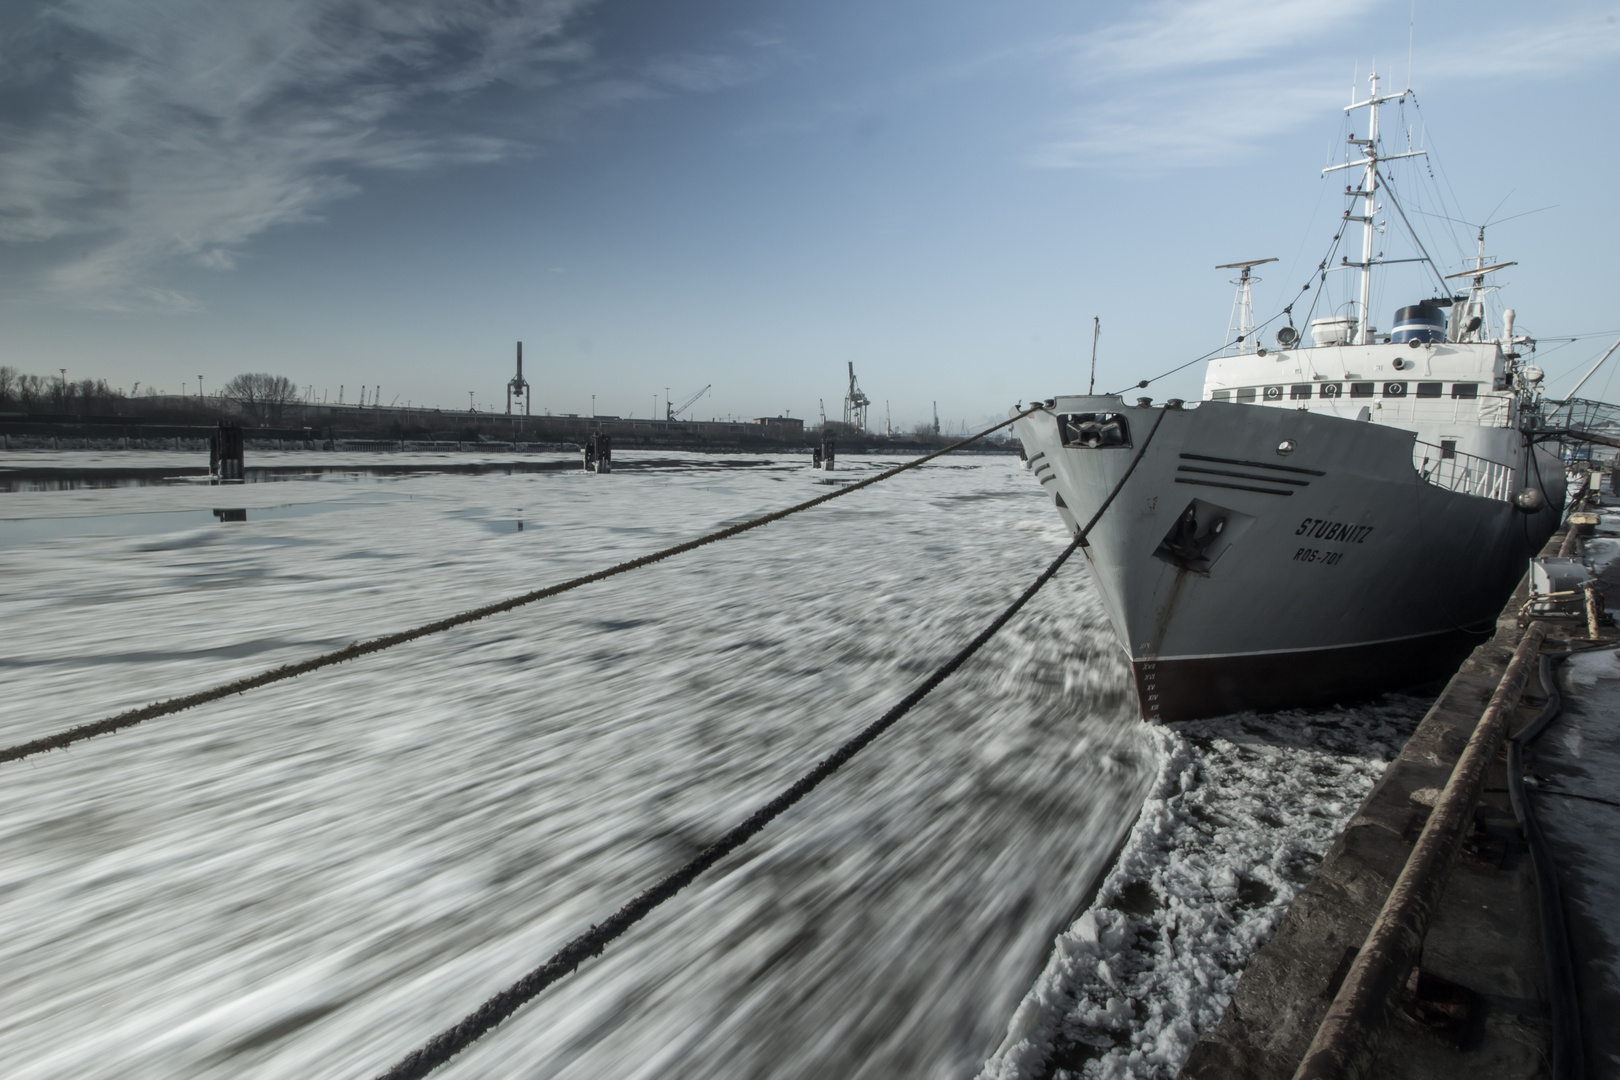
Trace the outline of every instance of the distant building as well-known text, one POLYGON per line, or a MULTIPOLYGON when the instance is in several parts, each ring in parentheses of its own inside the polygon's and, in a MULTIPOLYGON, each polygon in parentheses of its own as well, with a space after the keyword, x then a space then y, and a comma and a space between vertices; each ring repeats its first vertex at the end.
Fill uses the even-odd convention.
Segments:
POLYGON ((788 437, 802 435, 804 430, 804 423, 803 419, 779 416, 755 418, 752 423, 764 426, 770 429, 772 435, 779 437, 788 437))

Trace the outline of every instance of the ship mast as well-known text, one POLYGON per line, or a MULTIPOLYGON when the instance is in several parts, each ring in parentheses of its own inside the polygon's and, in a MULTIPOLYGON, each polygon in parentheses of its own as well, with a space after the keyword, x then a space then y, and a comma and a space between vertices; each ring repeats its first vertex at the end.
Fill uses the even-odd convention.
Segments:
POLYGON ((1371 328, 1369 322, 1375 219, 1379 207, 1376 199, 1379 181, 1378 162, 1423 155, 1424 151, 1413 151, 1385 156, 1379 154, 1379 107, 1385 102, 1402 100, 1410 91, 1382 95, 1378 94, 1379 75, 1375 71, 1369 75, 1370 93, 1366 100, 1352 103, 1344 109, 1346 113, 1364 107, 1369 109, 1368 138, 1358 140, 1352 135, 1349 142, 1362 148, 1363 156, 1360 160, 1329 167, 1323 173, 1345 168, 1364 167, 1360 190, 1347 190, 1347 194, 1362 197, 1362 214, 1349 216, 1349 220, 1361 222, 1363 228, 1362 257, 1360 263, 1348 263, 1360 270, 1360 289, 1356 344, 1371 344, 1371 328))
POLYGON ((1231 281, 1237 288, 1228 334, 1227 355, 1241 355, 1254 352, 1256 347, 1254 336, 1255 329, 1252 302, 1252 284, 1261 280, 1251 275, 1252 267, 1279 260, 1274 257, 1220 265, 1216 269, 1240 269, 1240 277, 1231 281))

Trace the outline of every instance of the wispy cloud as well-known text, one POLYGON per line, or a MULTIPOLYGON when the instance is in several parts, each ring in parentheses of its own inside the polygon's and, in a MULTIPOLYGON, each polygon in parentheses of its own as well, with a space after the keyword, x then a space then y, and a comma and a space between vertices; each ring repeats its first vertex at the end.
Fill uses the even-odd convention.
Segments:
POLYGON ((1071 72, 1086 82, 1132 74, 1176 72, 1192 67, 1214 67, 1230 72, 1240 63, 1284 51, 1304 41, 1338 33, 1343 27, 1364 19, 1383 0, 1346 0, 1330 5, 1314 0, 1165 0, 1142 7, 1141 14, 1072 41, 1071 72))
MULTIPOLYGON (((1236 159, 1253 152, 1265 139, 1308 123, 1347 99, 1356 46, 1365 47, 1360 66, 1365 75, 1370 51, 1368 36, 1355 28, 1395 24, 1400 13, 1385 0, 1351 0, 1331 5, 1302 0, 1158 0, 1129 17, 1092 32, 1050 43, 1082 103, 1062 124, 1066 134, 1035 149, 1027 160, 1039 167, 1175 168, 1236 159)), ((1620 56, 1620 28, 1610 12, 1593 8, 1494 32, 1459 36, 1448 27, 1444 48, 1429 52, 1419 42, 1415 66, 1426 86, 1488 73, 1563 75, 1620 56)), ((1395 75, 1405 78, 1406 56, 1401 55, 1395 75)))
POLYGON ((1036 167, 1179 167, 1223 161, 1251 151, 1260 139, 1320 117, 1346 100, 1346 90, 1321 85, 1320 73, 1293 68, 1287 73, 1293 85, 1280 85, 1276 72, 1208 76, 1195 87, 1179 80, 1169 85, 1145 87, 1132 94, 1101 95, 1067 124, 1071 134, 1034 149, 1026 159, 1036 167))
POLYGON ((597 56, 581 24, 594 0, 130 0, 69 0, 0 22, 0 169, 0 243, 58 243, 75 251, 46 275, 45 289, 73 302, 105 307, 192 307, 193 299, 158 282, 164 267, 181 260, 221 272, 234 266, 251 239, 276 226, 316 220, 331 201, 355 194, 366 170, 416 170, 491 162, 529 151, 597 109, 670 93, 715 91, 758 77, 758 60, 717 54, 670 56, 626 72, 597 56), (477 132, 477 97, 502 85, 522 94, 525 124, 503 132, 477 132))
POLYGON ((1543 19, 1481 34, 1435 53, 1420 52, 1415 67, 1419 80, 1517 76, 1563 76, 1579 73, 1599 64, 1620 59, 1620 10, 1611 5, 1585 10, 1563 11, 1557 19, 1543 19))

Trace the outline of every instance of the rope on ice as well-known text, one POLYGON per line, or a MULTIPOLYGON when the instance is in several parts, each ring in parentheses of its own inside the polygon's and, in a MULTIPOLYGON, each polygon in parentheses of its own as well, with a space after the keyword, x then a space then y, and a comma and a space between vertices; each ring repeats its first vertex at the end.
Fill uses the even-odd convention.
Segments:
POLYGON ((803 777, 679 869, 633 899, 606 920, 573 939, 542 965, 483 1004, 480 1008, 396 1063, 379 1080, 413 1080, 424 1076, 481 1037, 555 981, 577 969, 580 963, 599 954, 610 943, 801 799, 918 704, 930 692, 977 652, 1056 572, 1082 542, 1078 535, 1014 602, 954 656, 909 693, 904 699, 826 758, 803 777))
POLYGON ((633 899, 604 921, 568 942, 542 965, 485 1002, 478 1009, 399 1061, 377 1080, 419 1080, 483 1036, 557 980, 569 974, 698 877, 705 870, 747 841, 776 817, 802 799, 913 708, 989 641, 1053 576, 1086 539, 1135 470, 1163 419, 1162 412, 1126 470, 1084 527, 1077 529, 1071 542, 1006 610, 885 714, 856 735, 792 785, 693 859, 633 899))
POLYGON ((800 503, 613 566, 407 630, 351 644, 345 648, 200 691, 132 709, 98 721, 71 727, 50 735, 0 749, 0 763, 17 760, 131 726, 357 658, 502 613, 747 532, 898 475, 968 445, 1038 410, 1037 405, 978 433, 899 466, 800 503))

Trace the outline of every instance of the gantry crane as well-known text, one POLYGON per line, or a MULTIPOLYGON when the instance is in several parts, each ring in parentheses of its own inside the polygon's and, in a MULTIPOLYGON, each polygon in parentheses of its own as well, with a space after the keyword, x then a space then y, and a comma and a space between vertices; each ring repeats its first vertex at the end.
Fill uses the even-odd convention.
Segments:
POLYGON ((859 388, 851 361, 848 365, 849 387, 845 400, 844 423, 847 427, 862 431, 866 430, 867 409, 871 401, 859 388))

